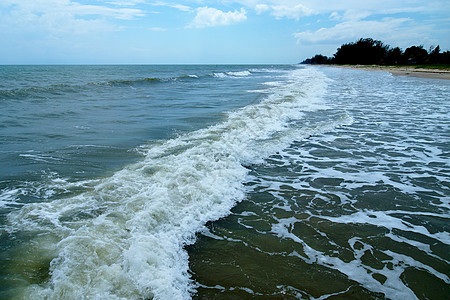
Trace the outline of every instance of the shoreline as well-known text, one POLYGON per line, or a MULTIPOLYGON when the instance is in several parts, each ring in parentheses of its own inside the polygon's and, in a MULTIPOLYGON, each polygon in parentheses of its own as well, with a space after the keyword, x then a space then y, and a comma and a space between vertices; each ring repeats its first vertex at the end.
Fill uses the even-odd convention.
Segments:
POLYGON ((401 76, 409 76, 422 78, 441 79, 450 80, 450 70, 428 69, 423 68, 405 67, 392 67, 388 66, 368 65, 323 65, 328 66, 339 68, 354 69, 368 71, 383 71, 391 73, 392 75, 401 76))

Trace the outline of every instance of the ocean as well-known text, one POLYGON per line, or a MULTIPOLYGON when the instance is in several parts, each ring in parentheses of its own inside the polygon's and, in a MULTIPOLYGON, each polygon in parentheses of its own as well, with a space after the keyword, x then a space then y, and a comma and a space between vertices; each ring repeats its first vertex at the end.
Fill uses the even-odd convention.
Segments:
POLYGON ((0 66, 0 299, 449 299, 450 290, 450 81, 397 76, 381 72, 295 65, 113 65, 107 66, 0 66))

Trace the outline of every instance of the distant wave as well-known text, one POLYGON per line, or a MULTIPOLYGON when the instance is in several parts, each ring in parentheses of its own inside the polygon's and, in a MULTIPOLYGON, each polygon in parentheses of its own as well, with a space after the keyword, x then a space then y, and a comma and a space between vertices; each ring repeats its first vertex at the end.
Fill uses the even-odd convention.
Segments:
POLYGON ((274 69, 266 68, 252 68, 254 69, 250 69, 248 70, 252 73, 279 73, 280 71, 280 69, 278 68, 274 69))
POLYGON ((239 71, 214 73, 212 75, 213 77, 220 78, 246 77, 251 75, 251 72, 247 70, 243 71, 239 71))
POLYGON ((184 80, 194 80, 200 78, 198 75, 189 74, 187 75, 182 75, 175 77, 151 77, 131 79, 118 79, 107 81, 91 82, 79 85, 61 84, 55 84, 47 86, 39 86, 14 89, 8 89, 0 90, 0 99, 5 98, 18 98, 30 96, 37 97, 37 98, 41 97, 45 98, 44 94, 50 93, 71 92, 75 92, 83 90, 88 87, 129 86, 136 86, 161 83, 184 80))
POLYGON ((79 85, 63 84, 56 84, 45 86, 36 86, 24 88, 8 89, 0 90, 0 99, 16 98, 23 98, 31 96, 35 98, 46 98, 48 94, 55 94, 65 92, 75 92, 84 91, 88 87, 107 87, 114 86, 112 87, 131 86, 141 86, 178 81, 197 80, 203 77, 228 78, 239 78, 251 76, 253 72, 270 72, 270 70, 262 69, 263 70, 256 69, 251 70, 235 71, 213 73, 204 75, 188 74, 172 77, 150 77, 126 79, 117 79, 106 81, 90 82, 79 85))
POLYGON ((157 83, 161 83, 173 81, 182 80, 194 79, 199 78, 197 75, 180 75, 182 76, 172 77, 154 77, 142 78, 127 80, 114 80, 106 82, 97 83, 93 83, 93 84, 100 85, 126 85, 128 86, 133 85, 148 84, 157 83))

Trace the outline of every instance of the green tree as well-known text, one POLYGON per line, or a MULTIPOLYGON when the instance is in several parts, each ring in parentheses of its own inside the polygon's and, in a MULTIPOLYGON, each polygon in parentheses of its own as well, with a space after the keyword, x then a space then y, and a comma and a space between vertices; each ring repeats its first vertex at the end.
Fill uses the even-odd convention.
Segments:
POLYGON ((389 65, 393 65, 404 64, 404 58, 402 50, 398 47, 394 47, 396 48, 389 49, 386 54, 386 56, 384 60, 385 64, 389 65))
POLYGON ((303 64, 326 64, 330 63, 330 59, 326 56, 318 54, 311 58, 307 59, 306 60, 301 63, 303 64))
POLYGON ((428 52, 424 49, 422 45, 418 46, 412 46, 406 49, 404 53, 405 59, 407 64, 424 64, 427 62, 428 58, 428 52))
POLYGON ((389 47, 385 45, 380 41, 369 38, 362 38, 355 43, 344 44, 339 48, 334 56, 333 62, 339 64, 382 64, 387 53, 389 47))
POLYGON ((442 56, 440 52, 440 47, 439 45, 435 47, 434 50, 431 50, 430 48, 429 59, 429 63, 432 64, 437 64, 442 63, 442 56))

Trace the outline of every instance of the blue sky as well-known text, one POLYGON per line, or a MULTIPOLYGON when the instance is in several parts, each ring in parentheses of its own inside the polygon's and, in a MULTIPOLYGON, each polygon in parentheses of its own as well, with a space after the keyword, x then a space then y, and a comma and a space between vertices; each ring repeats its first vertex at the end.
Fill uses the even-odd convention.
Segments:
POLYGON ((0 64, 221 64, 296 63, 317 53, 332 55, 341 44, 355 41, 361 37, 370 37, 404 49, 412 45, 424 45, 425 49, 439 44, 442 50, 450 50, 450 3, 446 0, 335 0, 189 0, 183 1, 119 0, 0 0, 0 64))

